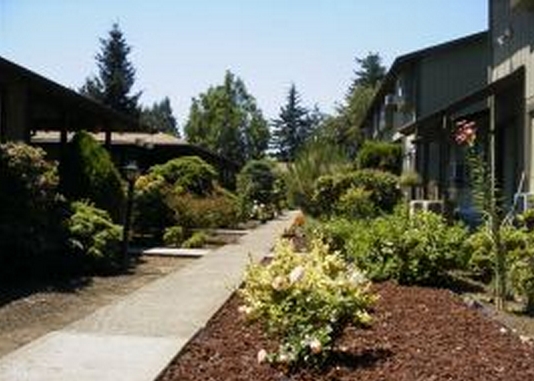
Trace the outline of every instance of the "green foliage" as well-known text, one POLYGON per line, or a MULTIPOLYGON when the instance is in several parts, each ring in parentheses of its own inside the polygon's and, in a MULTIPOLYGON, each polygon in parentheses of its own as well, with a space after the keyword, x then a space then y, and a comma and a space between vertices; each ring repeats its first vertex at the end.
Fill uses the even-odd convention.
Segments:
POLYGON ((206 244, 208 237, 206 233, 201 231, 196 231, 198 232, 194 232, 185 242, 184 241, 182 246, 185 248, 201 248, 206 244))
POLYGON ((172 191, 172 186, 168 184, 162 176, 153 174, 149 174, 138 178, 135 184, 133 219, 133 227, 135 231, 140 233, 154 235, 157 239, 161 238, 165 228, 172 225, 174 221, 174 213, 167 203, 167 197, 172 191))
POLYGON ((300 151, 294 163, 288 165, 288 170, 285 177, 288 190, 289 203, 293 206, 309 211, 312 206, 312 201, 315 181, 320 177, 346 171, 350 169, 350 163, 346 154, 336 146, 328 144, 322 141, 308 143, 303 150, 300 151))
POLYGON ((80 90, 81 93, 94 99, 118 111, 137 117, 139 112, 137 104, 141 93, 131 94, 131 90, 135 80, 135 70, 128 58, 131 48, 126 42, 124 36, 117 23, 114 23, 106 39, 100 39, 101 47, 101 51, 96 55, 96 59, 98 68, 98 76, 87 79, 85 84, 80 90))
POLYGON ((224 157, 240 165, 244 165, 248 160, 262 158, 267 147, 269 140, 269 130, 267 122, 264 118, 261 111, 257 106, 254 97, 249 94, 242 80, 227 71, 223 84, 215 87, 211 87, 197 98, 193 99, 187 123, 184 128, 187 139, 190 143, 197 144, 219 154, 224 157))
POLYGON ((357 165, 359 169, 365 169, 367 168, 380 170, 398 175, 401 173, 402 167, 402 147, 398 144, 386 142, 366 140, 358 152, 356 159, 357 165))
POLYGON ((166 246, 176 247, 180 247, 185 240, 186 236, 184 228, 180 226, 173 226, 166 229, 163 238, 163 240, 166 246))
POLYGON ((362 58, 357 58, 355 59, 360 69, 355 71, 356 77, 353 83, 351 88, 354 89, 360 87, 375 87, 379 85, 386 75, 386 68, 382 64, 382 59, 378 53, 369 53, 366 57, 362 58))
POLYGON ((113 163, 107 150, 102 146, 87 132, 79 132, 73 137, 72 141, 68 144, 66 153, 59 167, 62 193, 70 200, 74 201, 83 200, 88 200, 94 203, 96 207, 108 211, 112 217, 114 221, 120 221, 125 200, 124 190, 120 175, 113 163))
POLYGON ((279 201, 275 198, 279 196, 275 192, 275 185, 276 179, 273 164, 266 160, 254 160, 247 163, 240 172, 237 179, 237 191, 242 202, 242 207, 245 213, 251 211, 254 204, 262 204, 266 206, 273 206, 279 201))
POLYGON ((167 227, 178 225, 185 229, 202 228, 236 227, 242 216, 239 201, 236 196, 220 187, 216 183, 217 174, 213 167, 197 157, 182 157, 151 168, 146 175, 139 178, 136 183, 135 190, 134 228, 138 232, 151 235, 158 239, 162 238, 167 227))
MULTIPOLYGON (((341 207, 340 203, 343 197, 347 198, 347 192, 352 189, 359 188, 369 193, 368 197, 377 211, 387 212, 391 212, 401 199, 402 194, 398 186, 398 177, 390 173, 374 170, 366 169, 353 172, 341 173, 334 175, 323 176, 317 179, 314 188, 311 209, 315 215, 324 216, 329 216, 336 213, 341 207)), ((363 209, 370 209, 366 207, 363 209)))
POLYGON ((64 233, 61 222, 64 214, 64 204, 58 192, 58 178, 56 165, 45 161, 45 153, 40 149, 17 143, 0 144, 0 275, 3 280, 7 277, 16 278, 22 275, 29 276, 38 273, 60 273, 60 268, 53 269, 62 259, 64 233))
POLYGON ((382 66, 380 57, 378 53, 370 53, 362 59, 356 58, 358 68, 355 72, 356 76, 349 88, 343 102, 338 108, 333 116, 325 119, 318 130, 318 134, 319 140, 326 141, 343 149, 351 158, 355 157, 361 142, 364 137, 361 131, 361 128, 377 89, 384 76, 386 69, 382 66))
POLYGON ((302 363, 318 363, 327 358, 333 347, 333 343, 347 323, 366 324, 371 321, 367 311, 375 298, 368 291, 368 284, 361 272, 345 263, 337 254, 329 252, 328 247, 316 239, 312 244, 310 252, 304 255, 294 251, 291 244, 285 240, 277 245, 274 258, 268 265, 250 265, 247 270, 244 287, 240 292, 245 304, 239 309, 251 320, 257 320, 264 324, 269 334, 280 341, 279 350, 266 356, 270 361, 291 365, 302 363))
POLYGON ((239 201, 236 196, 221 188, 217 188, 209 195, 201 197, 190 193, 173 192, 167 196, 167 205, 173 210, 175 222, 186 229, 201 228, 217 228, 222 227, 231 228, 236 227, 241 218, 241 211, 239 201))
POLYGON ((376 215, 376 209, 371 197, 372 192, 366 190, 360 187, 349 188, 344 194, 343 193, 334 207, 337 215, 344 216, 348 218, 358 218, 363 219, 372 217, 376 215))
POLYGON ((405 210, 398 208, 395 214, 381 217, 371 221, 358 221, 354 223, 353 233, 346 245, 347 255, 354 260, 355 264, 365 271, 372 280, 380 280, 393 279, 402 284, 439 285, 445 278, 448 270, 465 267, 466 260, 462 250, 467 231, 459 225, 448 226, 442 217, 430 212, 417 213, 409 218, 405 210))
POLYGON ((273 121, 273 138, 272 145, 279 160, 283 162, 292 162, 295 158, 298 151, 312 135, 316 126, 309 111, 305 107, 301 106, 301 100, 294 84, 292 84, 288 92, 286 105, 281 108, 279 118, 273 121))
POLYGON ((160 103, 156 102, 150 107, 142 108, 140 118, 141 124, 146 125, 153 132, 161 132, 173 135, 179 137, 180 135, 178 130, 177 123, 172 110, 169 98, 165 97, 160 103))
MULTIPOLYGON (((518 297, 522 299, 525 305, 525 310, 530 314, 534 313, 534 253, 532 247, 532 242, 529 243, 531 244, 528 248, 518 252, 510 266, 509 271, 509 282, 513 293, 518 297)), ((530 241, 532 241, 532 237, 530 237, 530 241)))
POLYGON ((164 164, 154 166, 150 169, 149 174, 162 177, 165 181, 176 189, 181 188, 186 191, 200 196, 209 194, 213 191, 215 182, 217 177, 217 172, 212 166, 197 156, 187 156, 171 160, 164 164))
POLYGON ((74 255, 81 259, 84 269, 89 272, 102 273, 114 272, 121 267, 121 254, 122 228, 118 225, 114 224, 106 211, 97 208, 85 202, 73 202, 72 207, 73 213, 66 222, 69 233, 69 244, 74 255))

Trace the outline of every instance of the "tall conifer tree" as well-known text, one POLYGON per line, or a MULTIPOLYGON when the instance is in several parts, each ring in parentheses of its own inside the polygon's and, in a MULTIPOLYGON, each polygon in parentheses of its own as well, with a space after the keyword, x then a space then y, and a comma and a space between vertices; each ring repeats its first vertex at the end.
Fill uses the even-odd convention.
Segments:
POLYGON ((128 58, 132 48, 127 44, 124 36, 117 23, 114 23, 106 39, 100 39, 101 50, 95 57, 98 69, 98 75, 93 77, 87 78, 86 82, 80 90, 81 93, 94 99, 116 110, 130 115, 135 117, 139 116, 138 100, 141 94, 140 92, 132 94, 132 89, 135 79, 135 70, 128 58))
POLYGON ((301 105, 301 100, 294 84, 292 84, 288 92, 286 105, 280 108, 279 118, 273 121, 274 130, 273 135, 272 147, 275 151, 278 158, 282 161, 293 161, 297 152, 311 135, 313 131, 313 119, 307 109, 301 105))

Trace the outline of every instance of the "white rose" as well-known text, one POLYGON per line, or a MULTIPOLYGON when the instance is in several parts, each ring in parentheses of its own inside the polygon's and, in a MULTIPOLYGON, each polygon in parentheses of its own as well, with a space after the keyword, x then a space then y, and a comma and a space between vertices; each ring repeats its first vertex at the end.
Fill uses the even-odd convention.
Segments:
POLYGON ((291 284, 293 284, 300 280, 303 276, 305 271, 303 266, 297 266, 297 267, 293 269, 289 275, 289 279, 291 284))
POLYGON ((322 349, 322 345, 320 341, 317 339, 313 339, 309 344, 311 352, 314 354, 318 354, 321 353, 322 349))

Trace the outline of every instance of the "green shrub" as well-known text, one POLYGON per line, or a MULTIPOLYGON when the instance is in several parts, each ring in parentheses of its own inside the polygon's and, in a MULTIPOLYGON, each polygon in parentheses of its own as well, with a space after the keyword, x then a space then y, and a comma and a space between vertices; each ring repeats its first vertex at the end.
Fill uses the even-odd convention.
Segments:
POLYGON ((313 198, 313 211, 315 215, 329 216, 335 213, 341 199, 350 189, 359 188, 369 192, 369 199, 373 204, 377 211, 391 212, 401 199, 402 194, 398 186, 398 177, 390 173, 374 170, 361 170, 344 174, 331 175, 320 177, 315 184, 313 198))
POLYGON ((358 218, 363 219, 372 217, 376 215, 376 209, 374 204, 371 200, 371 192, 359 187, 349 189, 343 194, 335 205, 337 215, 343 216, 349 218, 358 218))
POLYGON ((241 218, 241 211, 239 201, 235 195, 221 188, 215 188, 211 194, 203 197, 188 193, 184 193, 174 192, 167 197, 167 202, 169 206, 174 212, 174 222, 187 229, 200 228, 217 228, 222 227, 231 228, 236 226, 241 218))
POLYGON ((170 185, 176 189, 180 188, 186 191, 200 196, 209 194, 213 191, 215 182, 217 178, 217 173, 212 166, 196 156, 187 156, 174 159, 164 164, 153 166, 149 172, 150 174, 163 177, 166 183, 170 185))
POLYGON ((337 254, 329 252, 328 247, 318 240, 311 243, 311 251, 303 255, 294 251, 291 244, 286 241, 279 243, 275 250, 276 255, 268 265, 250 265, 247 270, 243 289, 239 292, 245 301, 240 310, 248 319, 260 321, 266 328, 267 333, 280 341, 279 350, 268 355, 265 351, 260 351, 258 358, 265 355, 270 361, 292 365, 297 365, 302 362, 309 363, 318 363, 325 359, 332 350, 335 339, 340 335, 343 328, 347 323, 362 324, 369 323, 370 317, 367 312, 374 299, 368 292, 368 283, 360 271, 349 266, 337 254))
POLYGON ((526 311, 530 314, 534 313, 534 253, 531 244, 528 248, 526 248, 520 252, 518 252, 510 265, 509 272, 509 281, 513 294, 524 302, 526 311))
POLYGON ((375 169, 392 173, 398 175, 401 173, 402 167, 402 147, 398 144, 379 141, 366 140, 358 152, 356 159, 356 162, 359 169, 375 169))
POLYGON ((45 161, 45 153, 40 149, 17 143, 0 144, 0 275, 2 279, 36 275, 57 274, 61 272, 65 257, 63 253, 64 248, 65 232, 61 225, 67 208, 58 192, 58 179, 56 165, 45 161))
MULTIPOLYGON (((489 282, 493 277, 495 269, 494 255, 492 252, 492 245, 490 236, 487 231, 487 229, 484 225, 482 228, 469 236, 465 243, 465 249, 469 255, 468 268, 475 277, 485 282, 489 282)), ((517 229, 510 226, 505 226, 501 228, 501 243, 509 263, 507 267, 513 262, 514 258, 521 257, 521 253, 525 251, 529 244, 529 236, 526 230, 522 229, 517 229)))
POLYGON ((114 224, 106 211, 97 208, 92 205, 85 202, 73 202, 72 207, 73 213, 67 221, 67 225, 69 232, 69 243, 73 253, 76 256, 81 260, 85 270, 89 272, 100 273, 106 273, 113 272, 120 268, 122 264, 121 257, 122 227, 114 224))
MULTIPOLYGON (((321 222, 313 221, 309 230, 307 228, 307 234, 320 237, 326 242, 331 249, 342 254, 345 258, 350 259, 347 255, 347 245, 352 236, 354 235, 356 230, 361 229, 365 229, 366 222, 362 222, 358 220, 351 220, 341 217, 337 218, 333 218, 329 220, 321 222)), ((305 225, 308 226, 309 222, 305 225)))
POLYGON ((249 214, 254 204, 272 205, 274 206, 276 202, 274 188, 276 179, 274 171, 273 164, 266 160, 250 160, 243 168, 238 175, 237 180, 237 192, 242 202, 242 206, 244 213, 249 214))
POLYGON ((296 159, 293 163, 289 163, 285 177, 288 190, 288 201, 291 206, 301 208, 307 212, 311 211, 313 207, 314 184, 319 177, 337 173, 341 173, 350 169, 350 162, 347 154, 336 145, 320 141, 312 141, 299 151, 296 159))
POLYGON ((347 253, 355 262, 372 280, 380 280, 393 279, 402 284, 439 285, 446 279, 447 271, 453 269, 464 268, 466 260, 463 249, 463 243, 467 234, 466 229, 458 225, 448 226, 442 217, 430 212, 421 212, 409 217, 405 211, 399 208, 395 214, 381 217, 369 222, 361 222, 356 225, 352 235, 347 244, 347 253))
POLYGON ((148 234, 153 236, 158 240, 162 238, 163 233, 166 228, 174 224, 174 213, 167 203, 167 199, 172 192, 172 187, 166 183, 162 176, 152 174, 139 177, 135 184, 134 200, 133 219, 133 227, 136 232, 143 234, 148 234))
POLYGON ((60 187, 63 194, 71 201, 89 200, 98 208, 106 210, 116 222, 122 222, 122 213, 125 203, 125 195, 120 175, 107 150, 102 146, 89 134, 85 132, 77 132, 68 146, 65 155, 60 164, 60 187))
POLYGON ((181 245, 185 248, 201 248, 206 244, 208 237, 206 233, 201 231, 198 231, 194 233, 181 245))
POLYGON ((184 228, 180 226, 174 226, 166 229, 163 238, 163 240, 166 246, 180 247, 185 240, 186 236, 184 228))

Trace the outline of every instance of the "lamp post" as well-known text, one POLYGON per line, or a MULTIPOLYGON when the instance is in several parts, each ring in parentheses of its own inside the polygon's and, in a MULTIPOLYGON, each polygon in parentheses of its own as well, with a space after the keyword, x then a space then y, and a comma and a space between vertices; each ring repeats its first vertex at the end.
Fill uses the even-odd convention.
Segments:
POLYGON ((122 253, 123 264, 126 269, 126 265, 127 267, 129 257, 128 256, 129 239, 131 224, 131 218, 133 203, 133 198, 134 184, 138 174, 139 169, 135 161, 131 161, 123 168, 124 174, 128 183, 127 200, 125 213, 124 218, 123 230, 122 253))

